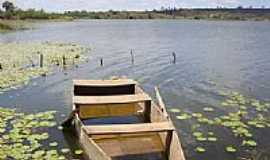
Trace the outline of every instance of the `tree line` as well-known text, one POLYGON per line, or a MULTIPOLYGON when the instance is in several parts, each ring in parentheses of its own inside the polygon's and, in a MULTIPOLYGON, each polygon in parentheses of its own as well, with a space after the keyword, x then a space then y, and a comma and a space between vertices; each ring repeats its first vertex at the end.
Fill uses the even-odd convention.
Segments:
POLYGON ((195 9, 188 9, 172 7, 162 7, 159 9, 154 9, 150 11, 116 11, 112 10, 100 12, 88 11, 84 10, 80 11, 66 11, 63 13, 48 13, 43 10, 44 9, 38 10, 33 9, 23 10, 17 7, 11 2, 7 1, 2 3, 2 10, 0 6, 0 19, 22 19, 20 20, 28 19, 65 19, 69 20, 74 19, 83 19, 81 18, 90 19, 207 19, 230 20, 270 20, 270 9, 264 7, 258 8, 254 8, 250 6, 246 8, 242 6, 238 6, 235 8, 226 8, 218 6, 217 8, 195 9))
POLYGON ((38 10, 34 9, 23 10, 15 6, 12 2, 6 1, 2 3, 2 10, 0 6, 0 19, 8 19, 8 20, 12 19, 16 20, 35 19, 67 19, 71 17, 64 17, 66 16, 60 13, 48 13, 46 12, 42 9, 38 10))

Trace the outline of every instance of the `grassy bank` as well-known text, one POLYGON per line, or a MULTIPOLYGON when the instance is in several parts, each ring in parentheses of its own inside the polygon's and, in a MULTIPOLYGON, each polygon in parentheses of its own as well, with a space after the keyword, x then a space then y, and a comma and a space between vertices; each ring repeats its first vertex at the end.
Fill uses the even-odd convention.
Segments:
POLYGON ((82 60, 82 54, 87 50, 79 45, 73 44, 51 43, 38 43, 34 44, 30 43, 10 43, 8 44, 0 44, 0 92, 15 88, 28 83, 31 78, 43 76, 51 72, 54 67, 66 67, 71 65, 75 65, 82 60))
POLYGON ((0 20, 0 32, 5 32, 19 30, 24 30, 30 28, 31 28, 31 23, 26 21, 18 20, 0 20))
POLYGON ((2 31, 7 30, 12 30, 13 28, 11 26, 0 22, 0 30, 4 30, 2 31))

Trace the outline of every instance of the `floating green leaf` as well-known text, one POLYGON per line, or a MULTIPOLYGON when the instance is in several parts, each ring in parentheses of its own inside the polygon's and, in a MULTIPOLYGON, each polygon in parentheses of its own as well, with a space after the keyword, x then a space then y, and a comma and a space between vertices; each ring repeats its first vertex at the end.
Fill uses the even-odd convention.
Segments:
POLYGON ((75 154, 78 155, 82 154, 84 152, 82 150, 78 149, 79 150, 75 150, 75 154))
POLYGON ((237 151, 236 148, 235 148, 232 146, 227 146, 225 149, 226 151, 232 153, 237 151))
POLYGON ((62 126, 58 126, 58 130, 63 130, 63 127, 62 126))
POLYGON ((67 153, 70 152, 70 149, 66 148, 65 148, 61 149, 62 154, 63 153, 67 153))
POLYGON ((206 107, 202 109, 206 112, 213 112, 214 110, 214 109, 210 107, 206 107))
POLYGON ((194 131, 193 136, 198 137, 202 137, 203 135, 203 133, 199 132, 195 132, 194 131))
POLYGON ((217 141, 217 138, 215 137, 208 137, 207 140, 213 142, 217 141))
POLYGON ((186 113, 184 113, 178 116, 176 116, 177 119, 182 120, 190 119, 192 117, 186 113))
POLYGON ((205 152, 207 150, 205 148, 201 147, 196 147, 195 150, 196 152, 201 153, 205 152))
POLYGON ((207 141, 207 138, 205 137, 196 137, 196 140, 199 141, 207 141))
POLYGON ((176 108, 173 108, 169 109, 170 112, 175 113, 179 113, 180 111, 180 109, 176 108))
POLYGON ((253 147, 257 146, 257 143, 253 140, 244 140, 242 143, 243 146, 249 146, 253 147))
POLYGON ((49 146, 54 147, 58 145, 58 143, 57 142, 53 142, 49 144, 49 146))

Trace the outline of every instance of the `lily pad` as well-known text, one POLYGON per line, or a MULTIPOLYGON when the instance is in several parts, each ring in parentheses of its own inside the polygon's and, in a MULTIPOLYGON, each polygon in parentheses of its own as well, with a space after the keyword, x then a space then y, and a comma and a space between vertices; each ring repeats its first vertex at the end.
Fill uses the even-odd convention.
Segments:
POLYGON ((196 137, 197 142, 198 141, 202 141, 200 142, 204 141, 207 141, 207 138, 205 137, 196 137))
POLYGON ((253 147, 257 146, 257 143, 253 140, 244 140, 242 143, 243 146, 248 146, 253 147))
POLYGON ((181 110, 177 108, 172 108, 168 110, 171 112, 174 113, 180 113, 181 110))
POLYGON ((211 142, 213 142, 217 141, 217 138, 215 137, 208 137, 207 140, 211 142))
POLYGON ((50 145, 48 146, 55 147, 59 144, 57 142, 53 142, 48 144, 50 145))
POLYGON ((61 149, 62 154, 63 153, 67 153, 70 152, 70 149, 66 148, 65 148, 61 149))
POLYGON ((201 147, 197 147, 196 146, 195 151, 199 153, 203 153, 207 150, 205 148, 201 147))
POLYGON ((237 149, 232 146, 228 146, 224 149, 228 152, 233 153, 237 151, 237 149))
POLYGON ((194 131, 193 136, 198 137, 202 137, 203 135, 203 133, 199 132, 195 132, 194 131))
POLYGON ((214 109, 210 107, 206 107, 202 109, 206 112, 213 112, 214 110, 214 109))
POLYGON ((186 113, 184 113, 178 116, 176 116, 177 119, 182 120, 190 119, 192 117, 186 113))
POLYGON ((58 130, 63 130, 63 127, 62 126, 58 126, 58 130))
POLYGON ((76 149, 74 153, 77 155, 79 155, 83 153, 83 151, 79 149, 77 151, 76 149))

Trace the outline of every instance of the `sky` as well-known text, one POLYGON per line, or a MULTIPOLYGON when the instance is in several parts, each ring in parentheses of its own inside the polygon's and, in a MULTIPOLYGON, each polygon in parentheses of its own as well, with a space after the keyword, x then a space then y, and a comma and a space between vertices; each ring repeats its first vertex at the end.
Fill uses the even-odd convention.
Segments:
MULTIPOLYGON (((252 6, 257 7, 265 6, 266 7, 270 7, 270 0, 8 0, 13 2, 18 7, 24 9, 34 8, 37 9, 43 9, 47 11, 54 12, 61 12, 71 10, 77 10, 100 11, 106 11, 111 9, 114 10, 145 10, 160 9, 162 6, 167 7, 174 7, 180 8, 178 7, 185 8, 214 8, 218 6, 229 7, 245 6, 246 7, 252 6)), ((1 3, 6 0, 0 0, 1 3)))

